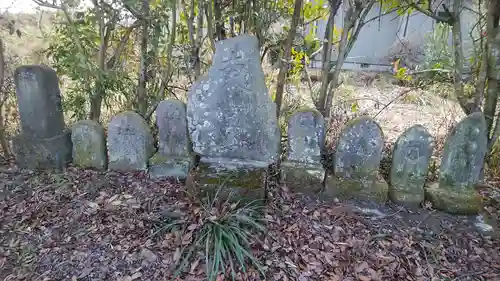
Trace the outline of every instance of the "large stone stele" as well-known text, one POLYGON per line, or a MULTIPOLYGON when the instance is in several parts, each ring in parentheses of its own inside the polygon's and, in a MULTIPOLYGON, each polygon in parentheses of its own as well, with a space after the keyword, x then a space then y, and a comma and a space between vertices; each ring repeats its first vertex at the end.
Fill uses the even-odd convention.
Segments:
POLYGON ((58 78, 55 70, 47 66, 41 65, 27 65, 16 68, 15 75, 16 93, 21 125, 22 134, 41 139, 46 138, 51 138, 61 134, 66 129, 65 126, 60 93, 58 78))
POLYGON ((154 154, 154 139, 146 122, 139 114, 131 111, 127 111, 116 115, 111 121, 108 126, 108 158, 109 160, 108 169, 122 171, 143 171, 147 170, 147 165, 149 158, 154 154))
POLYGON ((156 110, 156 120, 158 128, 159 151, 150 159, 149 166, 149 174, 151 178, 172 178, 181 181, 185 180, 194 163, 194 158, 187 128, 186 106, 182 101, 176 100, 163 100, 158 106, 156 110))
POLYGON ((389 197, 393 202, 410 207, 418 207, 424 200, 424 186, 427 176, 429 167, 429 163, 433 150, 433 138, 423 126, 419 125, 414 125, 405 131, 396 141, 393 151, 393 156, 390 175, 389 197))
POLYGON ((379 125, 371 118, 363 116, 349 122, 342 131, 336 147, 333 175, 328 175, 325 191, 326 196, 332 196, 347 199, 355 199, 372 200, 378 202, 385 202, 388 198, 388 185, 379 174, 379 169, 384 141, 383 133, 379 125))
POLYGON ((188 94, 187 114, 189 131, 193 145, 193 150, 201 156, 200 164, 196 171, 191 173, 192 179, 188 182, 197 188, 208 189, 218 186, 219 174, 232 175, 237 178, 226 183, 227 188, 263 188, 261 184, 266 176, 267 166, 277 160, 280 138, 280 132, 277 124, 276 109, 275 105, 272 101, 265 84, 264 74, 260 62, 258 42, 257 37, 244 35, 235 37, 217 42, 213 63, 206 76, 193 85, 188 94))
POLYGON ((436 208, 449 213, 460 214, 475 214, 481 209, 482 203, 481 198, 474 188, 479 180, 480 175, 487 149, 487 132, 485 119, 481 111, 470 115, 463 119, 453 130, 445 142, 444 150, 440 168, 439 180, 439 184, 433 184, 426 189, 426 196, 433 204, 436 208))
POLYGON ((16 68, 15 75, 16 94, 21 124, 21 133, 17 136, 13 138, 13 149, 17 164, 22 168, 39 169, 61 168, 71 161, 71 153, 72 147, 70 130, 66 130, 63 115, 58 79, 55 71, 47 66, 41 65, 27 65, 16 68))
POLYGON ((71 137, 73 145, 72 155, 73 157, 73 164, 78 167, 89 168, 93 168, 101 170, 105 170, 107 168, 106 149, 106 145, 104 129, 99 123, 91 120, 83 120, 77 122, 72 125, 72 133, 71 137))
POLYGON ((288 121, 288 155, 286 161, 282 162, 281 167, 281 177, 280 181, 286 185, 292 192, 313 193, 321 192, 325 171, 321 163, 321 151, 324 145, 324 119, 320 112, 316 110, 303 108, 294 113, 288 121))

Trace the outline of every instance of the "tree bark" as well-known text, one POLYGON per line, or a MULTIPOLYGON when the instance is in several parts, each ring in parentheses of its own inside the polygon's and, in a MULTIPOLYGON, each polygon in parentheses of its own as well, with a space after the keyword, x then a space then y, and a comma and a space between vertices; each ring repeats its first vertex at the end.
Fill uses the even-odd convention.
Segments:
POLYGON ((164 69, 162 74, 162 78, 160 86, 159 94, 160 98, 165 96, 165 91, 167 87, 169 77, 170 77, 172 70, 172 61, 173 47, 175 43, 176 35, 177 19, 177 15, 176 11, 177 7, 176 4, 176 0, 172 0, 172 13, 171 30, 169 43, 167 47, 167 54, 168 58, 167 61, 167 65, 164 69))
POLYGON ((141 54, 139 75, 137 91, 137 108, 138 112, 141 116, 145 116, 147 109, 147 85, 146 85, 148 66, 148 44, 149 10, 149 0, 142 0, 142 22, 141 45, 141 54))
POLYGON ((290 28, 285 47, 283 59, 280 64, 280 69, 277 80, 277 85, 275 102, 276 102, 277 117, 279 118, 281 105, 282 105, 283 95, 285 83, 286 74, 288 71, 289 63, 291 59, 291 51, 293 44, 294 39, 296 35, 296 31, 300 16, 302 5, 303 0, 295 0, 294 11, 292 17, 290 28))
POLYGON ((225 33, 223 29, 222 15, 222 11, 221 0, 214 0, 214 12, 215 24, 215 28, 216 36, 217 40, 224 40, 225 38, 225 33))
POLYGON ((208 1, 205 5, 205 11, 207 22, 207 29, 208 35, 213 52, 215 52, 215 36, 213 22, 212 2, 213 1, 208 1))
MULTIPOLYGON (((94 7, 96 16, 98 17, 98 23, 100 42, 98 54, 97 58, 98 62, 99 70, 102 74, 106 72, 106 57, 107 45, 110 35, 106 31, 106 26, 103 12, 102 11, 102 7, 99 5, 98 0, 93 0, 94 7)), ((105 89, 103 85, 101 80, 102 76, 98 74, 94 91, 91 91, 90 102, 90 106, 89 119, 99 122, 101 113, 102 100, 105 94, 105 89)))
POLYGON ((325 116, 325 104, 327 96, 329 81, 328 76, 330 68, 331 56, 331 52, 333 44, 333 28, 334 24, 335 14, 332 10, 332 6, 330 6, 330 13, 328 18, 324 36, 323 46, 322 61, 322 70, 321 87, 319 93, 318 101, 316 106, 318 110, 325 116))
POLYGON ((203 0, 198 0, 198 15, 197 19, 196 42, 193 52, 194 53, 196 58, 194 67, 195 69, 195 73, 196 77, 200 77, 201 75, 201 65, 200 52, 202 45, 203 36, 202 32, 203 24, 203 0))
POLYGON ((338 55, 335 65, 335 67, 329 87, 323 115, 328 124, 330 116, 333 98, 335 91, 338 86, 340 73, 344 62, 353 44, 357 39, 357 37, 363 25, 362 24, 368 13, 372 8, 376 1, 377 0, 370 0, 366 2, 362 1, 355 1, 353 6, 351 5, 346 13, 344 21, 344 27, 342 31, 338 55), (354 28, 354 35, 349 39, 349 34, 354 28))
POLYGON ((3 91, 4 84, 5 78, 5 55, 4 51, 3 42, 0 37, 0 145, 1 145, 4 157, 6 158, 10 156, 10 152, 5 132, 5 128, 4 113, 3 111, 7 93, 3 91))
POLYGON ((462 109, 467 115, 471 113, 470 105, 471 101, 465 96, 464 89, 463 73, 464 63, 463 53, 462 46, 462 36, 460 14, 462 10, 463 6, 463 0, 455 0, 453 4, 452 35, 454 50, 454 59, 455 63, 454 70, 454 88, 455 94, 460 105, 462 109))
POLYGON ((488 80, 487 82, 488 86, 485 104, 484 107, 484 111, 488 132, 488 150, 490 153, 500 134, 500 119, 498 116, 494 125, 494 120, 499 96, 498 92, 499 88, 500 70, 500 42, 499 23, 500 12, 499 7, 500 1, 496 0, 491 0, 488 5, 487 20, 487 33, 488 67, 487 72, 488 80))

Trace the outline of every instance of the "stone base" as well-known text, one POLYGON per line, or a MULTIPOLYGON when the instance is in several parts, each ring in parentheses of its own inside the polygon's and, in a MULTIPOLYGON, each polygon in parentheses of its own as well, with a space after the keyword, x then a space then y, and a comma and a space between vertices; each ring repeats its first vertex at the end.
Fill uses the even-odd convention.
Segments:
POLYGON ((425 189, 426 198, 431 201, 435 208, 451 214, 466 215, 470 215, 477 214, 482 208, 482 199, 472 186, 469 190, 454 190, 451 187, 447 188, 440 187, 438 183, 433 183, 425 189))
POLYGON ((178 181, 184 181, 188 176, 189 172, 193 166, 194 162, 194 156, 190 157, 179 157, 162 155, 162 154, 158 152, 150 158, 149 163, 149 167, 148 171, 149 177, 153 179, 168 178, 172 178, 178 181))
POLYGON ((72 156, 72 150, 71 131, 69 130, 51 138, 41 139, 36 139, 30 136, 22 135, 22 134, 15 136, 12 140, 13 146, 13 150, 16 160, 17 165, 22 168, 33 169, 61 169, 71 162, 72 156))
POLYGON ((326 181, 326 187, 323 193, 326 197, 337 197, 343 199, 357 199, 374 201, 378 203, 385 203, 388 199, 388 193, 389 185, 383 180, 377 180, 375 176, 373 180, 350 179, 338 177, 329 174, 326 181))
POLYGON ((189 191, 203 197, 209 195, 214 195, 220 187, 219 194, 220 198, 226 199, 232 191, 231 200, 248 199, 263 199, 265 196, 265 182, 267 171, 269 164, 265 162, 222 158, 210 158, 202 157, 196 170, 191 172, 186 182, 186 185, 189 191))
POLYGON ((281 163, 281 177, 280 181, 286 185, 292 192, 309 193, 317 193, 321 191, 323 187, 323 183, 325 172, 324 168, 320 165, 307 164, 303 163, 291 162, 286 161, 281 163))
POLYGON ((424 190, 425 189, 421 188, 421 192, 411 192, 403 190, 397 190, 390 187, 389 188, 389 197, 391 201, 397 204, 407 207, 416 208, 420 206, 420 205, 424 200, 424 190))

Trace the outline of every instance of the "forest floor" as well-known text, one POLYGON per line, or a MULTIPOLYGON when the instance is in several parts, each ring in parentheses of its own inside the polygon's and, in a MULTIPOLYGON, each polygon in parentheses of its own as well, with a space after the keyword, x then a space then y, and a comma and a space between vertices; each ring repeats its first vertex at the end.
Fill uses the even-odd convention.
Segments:
MULTIPOLYGON (((188 216, 199 206, 187 196, 184 186, 163 181, 151 181, 142 173, 100 172, 69 167, 63 173, 33 172, 19 169, 9 160, 0 165, 0 280, 168 280, 174 270, 180 248, 193 242, 192 232, 173 232, 154 235, 158 221, 166 214, 176 213, 181 216, 188 216)), ((468 280, 500 280, 500 240, 497 229, 492 229, 490 225, 497 226, 500 209, 499 200, 489 200, 481 216, 452 216, 433 210, 430 206, 417 210, 406 209, 389 203, 383 206, 360 202, 323 202, 314 198, 290 194, 284 187, 269 189, 266 209, 267 231, 253 246, 254 254, 265 267, 266 279, 251 270, 239 276, 237 280, 330 280, 334 281, 417 280, 463 281, 468 280), (482 218, 493 218, 495 222, 488 225, 482 218)), ((201 255, 193 260, 180 280, 204 280, 204 260, 201 255)), ((491 190, 481 190, 486 197, 493 198, 491 190)), ((231 280, 222 276, 217 280, 231 280)))

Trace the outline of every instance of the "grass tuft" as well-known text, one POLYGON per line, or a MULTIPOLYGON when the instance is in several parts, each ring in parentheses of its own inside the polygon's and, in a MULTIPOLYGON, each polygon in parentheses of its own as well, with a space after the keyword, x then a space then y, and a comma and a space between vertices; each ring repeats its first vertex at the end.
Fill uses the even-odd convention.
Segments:
MULTIPOLYGON (((252 265, 264 277, 264 271, 262 266, 252 253, 251 248, 252 241, 256 240, 256 235, 265 231, 265 220, 263 214, 264 205, 259 199, 246 203, 239 201, 231 203, 231 193, 225 201, 220 200, 221 185, 213 198, 207 198, 199 201, 200 207, 195 220, 198 225, 193 234, 194 242, 182 249, 178 265, 172 280, 180 276, 189 266, 195 253, 204 252, 207 280, 214 281, 221 274, 225 275, 228 269, 232 280, 236 280, 237 272, 246 273, 252 265)), ((175 225, 182 229, 188 229, 187 224, 193 225, 193 221, 181 218, 174 220, 165 221, 166 225, 157 229, 165 230, 170 229, 175 225), (187 227, 182 227, 183 223, 187 227)))

